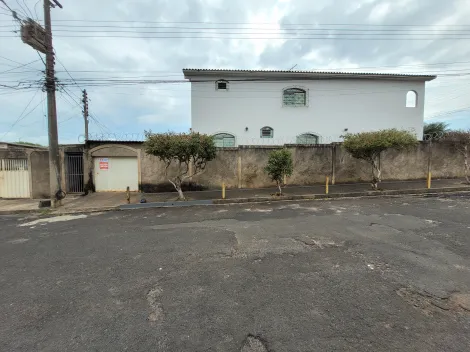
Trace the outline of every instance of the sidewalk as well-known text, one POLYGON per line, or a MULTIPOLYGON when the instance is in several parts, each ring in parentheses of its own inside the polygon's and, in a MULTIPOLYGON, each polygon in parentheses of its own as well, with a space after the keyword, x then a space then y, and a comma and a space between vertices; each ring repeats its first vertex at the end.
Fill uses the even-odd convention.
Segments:
MULTIPOLYGON (((127 203, 125 192, 111 192, 107 193, 95 193, 85 196, 68 195, 62 202, 62 206, 58 209, 50 210, 46 208, 38 209, 39 200, 23 199, 10 200, 6 199, 0 199, 0 214, 8 214, 34 212, 52 212, 57 214, 66 213, 88 212, 112 210, 127 203)), ((426 180, 412 181, 382 182, 379 186, 383 192, 371 192, 370 184, 366 183, 342 184, 329 186, 329 195, 346 196, 376 195, 387 194, 387 191, 398 191, 405 194, 407 190, 415 194, 417 190, 426 191, 426 180)), ((247 201, 266 200, 279 191, 276 187, 259 189, 226 189, 226 201, 220 201, 222 194, 221 190, 184 192, 188 201, 216 200, 220 203, 240 202, 247 201)), ((325 185, 301 186, 288 186, 283 189, 283 199, 303 196, 307 198, 314 195, 320 196, 325 194, 325 185)), ((464 184, 464 179, 444 179, 432 181, 431 193, 436 193, 448 191, 470 191, 470 186, 464 184)), ((177 200, 177 192, 147 194, 131 193, 131 204, 139 204, 142 196, 148 203, 173 202, 177 200)))
MULTIPOLYGON (((226 189, 226 199, 249 198, 268 197, 278 192, 277 186, 272 188, 250 189, 226 189)), ((426 180, 419 180, 415 181, 404 181, 382 182, 378 185, 381 190, 413 190, 426 188, 426 180)), ((291 196, 318 194, 325 194, 325 185, 299 186, 293 186, 287 185, 282 191, 286 197, 291 196)), ((329 194, 337 194, 363 192, 368 192, 372 191, 370 183, 354 183, 348 184, 329 185, 329 194)), ((437 180, 432 181, 432 189, 455 188, 455 187, 470 190, 470 186, 464 184, 464 179, 445 179, 437 180)), ((222 199, 222 194, 221 190, 211 190, 209 191, 185 192, 185 197, 189 200, 197 200, 222 199)), ((162 202, 173 201, 177 199, 177 193, 154 193, 152 194, 142 194, 147 202, 162 202)))

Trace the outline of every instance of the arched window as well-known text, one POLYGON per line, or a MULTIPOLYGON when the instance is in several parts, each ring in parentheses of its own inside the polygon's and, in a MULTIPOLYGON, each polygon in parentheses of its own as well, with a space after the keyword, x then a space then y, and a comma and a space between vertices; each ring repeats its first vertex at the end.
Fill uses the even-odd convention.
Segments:
POLYGON ((310 145, 314 144, 318 144, 319 140, 319 137, 316 135, 310 133, 306 133, 298 136, 297 135, 296 142, 297 144, 310 145))
POLYGON ((229 86, 229 82, 225 80, 219 80, 215 82, 215 86, 216 90, 228 90, 229 86))
POLYGON ((218 147, 235 147, 235 136, 232 135, 227 133, 218 133, 220 134, 215 134, 213 137, 215 146, 218 147))
POLYGON ((283 105, 286 106, 306 106, 306 91, 302 89, 298 88, 288 88, 283 91, 283 105))
POLYGON ((406 107, 409 108, 413 108, 417 107, 417 103, 418 97, 417 93, 414 91, 408 91, 406 97, 406 107))
POLYGON ((260 138, 273 138, 273 129, 270 127, 266 126, 262 128, 261 127, 260 134, 260 138))

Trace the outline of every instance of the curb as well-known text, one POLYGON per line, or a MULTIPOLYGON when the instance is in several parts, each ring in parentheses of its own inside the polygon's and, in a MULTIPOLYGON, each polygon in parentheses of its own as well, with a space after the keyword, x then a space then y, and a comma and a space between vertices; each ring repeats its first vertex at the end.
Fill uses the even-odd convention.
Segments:
POLYGON ((342 198, 381 197, 407 195, 436 195, 450 193, 470 192, 470 187, 446 187, 448 188, 430 189, 421 189, 399 190, 372 191, 343 193, 323 194, 298 195, 282 197, 270 197, 248 198, 224 199, 218 199, 213 201, 214 204, 230 204, 247 203, 281 201, 304 200, 326 200, 342 198))
POLYGON ((101 212, 157 208, 184 207, 207 205, 223 205, 249 203, 258 203, 288 201, 307 200, 328 200, 350 198, 368 198, 392 197, 404 195, 412 195, 434 197, 444 194, 461 194, 470 195, 470 187, 467 186, 463 187, 451 187, 431 189, 388 190, 382 191, 373 191, 324 194, 313 194, 278 197, 270 197, 240 198, 228 199, 200 200, 176 202, 164 202, 146 203, 128 204, 111 207, 83 209, 61 211, 60 209, 56 210, 46 210, 49 208, 27 210, 5 211, 0 211, 0 215, 36 214, 41 213, 45 215, 56 215, 87 214, 101 212))
POLYGON ((50 210, 50 208, 35 209, 29 210, 4 211, 0 211, 0 215, 18 215, 25 214, 23 215, 32 214, 38 214, 59 216, 63 215, 86 214, 103 212, 116 211, 120 211, 119 206, 114 207, 84 209, 70 210, 61 211, 60 209, 56 210, 50 210))
POLYGON ((129 210, 149 208, 153 208, 176 207, 186 207, 202 205, 213 205, 215 201, 213 200, 195 200, 191 201, 171 202, 160 202, 148 203, 128 204, 122 205, 117 208, 123 210, 129 210))

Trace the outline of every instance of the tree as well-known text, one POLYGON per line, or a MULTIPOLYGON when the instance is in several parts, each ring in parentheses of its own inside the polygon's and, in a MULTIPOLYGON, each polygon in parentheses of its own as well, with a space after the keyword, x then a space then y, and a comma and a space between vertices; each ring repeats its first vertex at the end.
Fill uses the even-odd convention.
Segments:
POLYGON ((182 185, 183 181, 197 174, 201 173, 205 169, 207 162, 214 159, 216 155, 216 148, 212 136, 198 133, 180 134, 170 132, 158 134, 154 134, 150 132, 145 132, 146 140, 143 145, 146 153, 156 156, 165 163, 166 167, 165 174, 169 181, 175 188, 178 193, 180 201, 185 199, 182 190, 182 185), (171 165, 177 166, 174 168, 170 168, 171 165))
POLYGON ((293 171, 293 165, 292 156, 290 152, 286 149, 279 150, 273 151, 269 154, 268 164, 265 168, 265 172, 270 176, 273 181, 275 181, 279 189, 279 195, 282 195, 282 187, 284 176, 290 176, 293 171))
POLYGON ((418 142, 415 135, 407 131, 394 129, 387 129, 378 131, 353 134, 347 134, 344 138, 344 148, 355 158, 364 160, 372 166, 372 178, 371 185, 374 190, 378 190, 378 184, 381 180, 381 175, 380 156, 383 151, 390 149, 400 150, 407 149, 417 144, 418 142))
POLYGON ((424 125, 424 129, 423 132, 424 136, 424 140, 431 140, 429 139, 436 140, 441 139, 448 130, 448 123, 442 122, 436 122, 432 123, 428 123, 424 125))
POLYGON ((470 185, 470 178, 469 174, 470 168, 469 162, 470 144, 470 129, 468 130, 460 130, 450 131, 445 134, 443 140, 449 142, 453 147, 456 151, 463 155, 464 159, 464 166, 466 182, 470 185))

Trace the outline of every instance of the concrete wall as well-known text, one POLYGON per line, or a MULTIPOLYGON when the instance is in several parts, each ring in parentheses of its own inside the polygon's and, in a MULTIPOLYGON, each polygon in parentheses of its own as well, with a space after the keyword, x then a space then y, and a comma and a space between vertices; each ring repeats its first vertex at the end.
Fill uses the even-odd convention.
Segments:
POLYGON ((48 151, 33 151, 30 155, 30 170, 31 193, 31 197, 35 199, 44 198, 49 198, 50 190, 50 184, 49 161, 49 155, 48 151))
POLYGON ((296 136, 305 133, 312 133, 320 137, 320 143, 339 142, 346 129, 351 133, 393 128, 412 130, 422 139, 425 90, 425 82, 395 80, 391 81, 383 80, 337 79, 294 81, 253 81, 249 82, 229 81, 228 90, 217 90, 215 83, 222 76, 209 82, 207 77, 194 77, 204 82, 191 82, 191 109, 192 127, 194 131, 210 134, 229 133, 235 136, 237 145, 279 145, 296 143, 296 136), (307 91, 307 106, 297 107, 283 106, 282 96, 283 90, 292 87, 302 88, 307 91), (406 108, 406 95, 410 90, 418 93, 418 105, 414 108, 406 108), (260 138, 260 129, 265 126, 273 127, 274 131, 274 138, 260 138))
MULTIPOLYGON (((279 146, 243 146, 236 148, 218 148, 216 159, 208 163, 205 171, 189 180, 186 189, 215 188, 220 188, 223 182, 229 188, 250 188, 269 187, 275 185, 264 171, 270 152, 282 148, 279 146)), ((326 182, 324 177, 328 176, 337 183, 362 182, 369 182, 371 177, 371 166, 365 162, 354 158, 339 144, 303 146, 286 145, 292 154, 294 165, 294 171, 292 176, 288 178, 288 184, 306 185, 326 182)), ((384 180, 402 180, 425 179, 427 175, 429 158, 432 154, 432 174, 434 178, 445 178, 460 177, 464 176, 463 160, 462 156, 454 151, 447 143, 434 143, 431 155, 428 144, 423 142, 411 150, 407 151, 387 151, 381 155, 382 175, 384 180)), ((165 175, 165 164, 156 157, 145 153, 142 149, 142 144, 133 143, 128 145, 106 145, 101 147, 97 145, 88 153, 94 156, 124 156, 137 155, 139 162, 140 189, 146 192, 172 191, 172 187, 165 175)), ((176 165, 170 165, 169 174, 175 173, 176 165)))
MULTIPOLYGON (((288 184, 304 185, 324 183, 327 175, 337 183, 364 182, 369 182, 371 177, 371 166, 365 162, 354 158, 339 144, 334 145, 298 146, 286 146, 292 153, 294 165, 294 172, 288 179, 288 184)), ((264 171, 270 152, 282 147, 251 146, 245 147, 219 149, 215 160, 208 163, 206 170, 203 174, 193 177, 193 181, 207 188, 220 188, 223 181, 228 188, 249 188, 269 187, 275 185, 264 171)), ((410 151, 388 151, 382 154, 381 158, 382 174, 383 180, 403 180, 426 179, 430 154, 428 144, 421 143, 410 151)), ((447 143, 434 143, 432 150, 432 174, 434 178, 464 177, 463 157, 456 153, 447 143)), ((153 157, 147 156, 143 153, 143 169, 152 170, 142 177, 154 183, 165 183, 163 164, 153 157)))
POLYGON ((26 150, 14 149, 2 149, 4 150, 0 150, 0 159, 26 159, 28 156, 28 154, 26 150))

